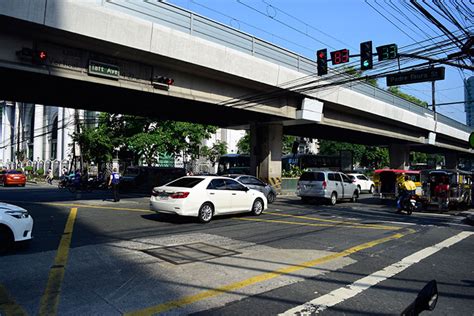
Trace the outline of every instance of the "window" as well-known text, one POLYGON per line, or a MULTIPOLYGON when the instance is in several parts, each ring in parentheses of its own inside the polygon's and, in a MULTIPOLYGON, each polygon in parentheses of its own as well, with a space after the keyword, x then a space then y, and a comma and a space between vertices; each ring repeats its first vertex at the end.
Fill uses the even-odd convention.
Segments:
POLYGON ((351 179, 346 175, 345 174, 341 174, 343 181, 347 183, 352 183, 351 179))
POLYGON ((239 179, 239 181, 245 184, 252 185, 264 186, 264 183, 258 179, 253 177, 243 177, 239 179))
POLYGON ((356 177, 360 180, 367 181, 368 180, 365 176, 361 175, 360 175, 356 177))
POLYGON ((335 181, 335 174, 333 173, 329 173, 328 176, 328 180, 331 181, 335 181))
POLYGON ((225 180, 225 184, 227 188, 227 190, 236 190, 241 191, 245 190, 245 187, 236 181, 235 180, 227 179, 225 180))
POLYGON ((306 172, 302 174, 299 180, 302 181, 325 181, 325 177, 324 173, 320 172, 306 172))
POLYGON ((174 181, 173 181, 166 185, 168 187, 181 187, 192 188, 205 179, 203 178, 181 178, 174 181))
POLYGON ((341 174, 337 173, 334 174, 335 178, 335 181, 342 182, 341 174))
POLYGON ((226 185, 224 181, 224 179, 213 179, 208 186, 207 189, 214 190, 224 190, 226 189, 226 185))

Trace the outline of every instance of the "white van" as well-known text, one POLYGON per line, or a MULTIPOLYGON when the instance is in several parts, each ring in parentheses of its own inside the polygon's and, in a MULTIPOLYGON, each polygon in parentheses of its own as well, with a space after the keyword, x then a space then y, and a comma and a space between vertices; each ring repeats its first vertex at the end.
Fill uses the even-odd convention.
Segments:
POLYGON ((356 184, 354 184, 348 176, 341 172, 329 171, 309 171, 303 173, 298 181, 296 195, 301 197, 304 202, 312 198, 316 198, 327 199, 331 205, 335 205, 338 200, 345 199, 349 199, 354 202, 356 202, 359 196, 359 191, 356 184))

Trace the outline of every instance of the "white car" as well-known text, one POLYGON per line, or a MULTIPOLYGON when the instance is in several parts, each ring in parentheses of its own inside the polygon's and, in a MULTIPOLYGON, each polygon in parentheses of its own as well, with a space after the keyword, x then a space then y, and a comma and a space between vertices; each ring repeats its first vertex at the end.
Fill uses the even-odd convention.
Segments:
POLYGON ((351 173, 347 174, 354 184, 356 184, 358 188, 359 192, 364 191, 366 191, 372 194, 374 193, 375 187, 374 182, 372 181, 366 176, 362 174, 356 173, 351 173))
POLYGON ((0 202, 0 253, 6 251, 12 242, 16 242, 28 240, 32 239, 33 220, 28 211, 20 207, 10 204, 0 202))
POLYGON ((238 181, 226 177, 210 176, 187 176, 178 179, 159 187, 154 187, 150 201, 150 209, 158 213, 165 213, 186 216, 198 217, 199 221, 205 223, 209 222, 214 215, 250 212, 254 215, 260 215, 267 207, 267 199, 263 193, 253 189, 250 189, 238 181))

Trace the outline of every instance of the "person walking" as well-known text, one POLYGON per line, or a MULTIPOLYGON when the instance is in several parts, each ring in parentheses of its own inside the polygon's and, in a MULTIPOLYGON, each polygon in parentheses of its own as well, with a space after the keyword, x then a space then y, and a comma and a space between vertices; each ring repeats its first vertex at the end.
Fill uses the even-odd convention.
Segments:
POLYGON ((114 197, 114 202, 119 202, 120 200, 119 194, 118 189, 119 191, 120 176, 116 168, 114 168, 112 173, 110 176, 108 185, 113 187, 112 188, 114 197))
POLYGON ((48 184, 52 185, 53 177, 54 179, 53 173, 51 168, 48 169, 47 180, 48 184))

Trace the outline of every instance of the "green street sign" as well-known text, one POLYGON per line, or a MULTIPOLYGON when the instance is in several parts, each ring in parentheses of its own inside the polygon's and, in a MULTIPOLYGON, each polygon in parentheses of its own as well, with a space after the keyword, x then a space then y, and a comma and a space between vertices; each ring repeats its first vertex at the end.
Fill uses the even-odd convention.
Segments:
POLYGON ((474 149, 474 132, 471 132, 469 139, 469 144, 472 149, 474 149))
POLYGON ((89 60, 89 67, 88 72, 91 76, 92 75, 109 78, 118 80, 120 75, 120 70, 118 66, 104 63, 92 60, 89 60))

